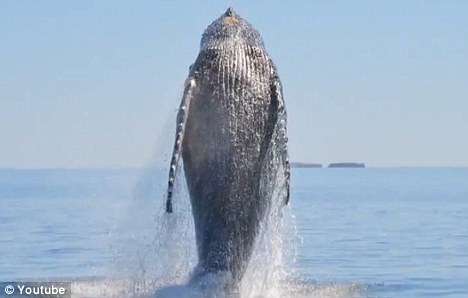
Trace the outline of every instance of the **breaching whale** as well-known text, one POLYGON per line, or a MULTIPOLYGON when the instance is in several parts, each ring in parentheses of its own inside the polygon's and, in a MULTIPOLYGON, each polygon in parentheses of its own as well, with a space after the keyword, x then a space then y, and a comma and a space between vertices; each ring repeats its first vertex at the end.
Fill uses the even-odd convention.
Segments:
POLYGON ((198 258, 198 263, 192 278, 193 283, 205 275, 221 272, 228 273, 229 279, 223 287, 228 290, 237 286, 245 273, 261 223, 264 219, 273 198, 273 188, 284 187, 283 195, 274 198, 283 200, 286 205, 289 200, 290 169, 287 146, 286 113, 281 84, 276 67, 266 51, 261 36, 255 28, 229 8, 224 14, 213 22, 203 33, 198 56, 190 68, 177 118, 175 143, 170 165, 166 205, 166 212, 173 212, 173 191, 179 159, 182 155, 186 181, 188 188, 194 221, 198 258))

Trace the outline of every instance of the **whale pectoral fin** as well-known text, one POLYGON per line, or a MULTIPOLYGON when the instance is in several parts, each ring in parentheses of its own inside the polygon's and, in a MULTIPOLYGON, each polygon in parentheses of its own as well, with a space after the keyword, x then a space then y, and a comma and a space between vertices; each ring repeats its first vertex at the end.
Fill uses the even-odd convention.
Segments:
POLYGON ((279 77, 275 74, 272 79, 271 85, 271 89, 272 103, 277 106, 277 121, 275 127, 274 141, 276 144, 278 151, 279 158, 282 164, 282 168, 284 177, 284 181, 286 190, 285 205, 287 205, 289 201, 290 195, 290 167, 287 141, 288 143, 287 130, 287 116, 285 104, 283 97, 282 86, 279 77))
POLYGON ((174 186, 178 164, 182 151, 182 143, 189 111, 190 103, 192 99, 193 95, 193 90, 195 86, 195 80, 190 77, 186 80, 183 97, 177 114, 176 133, 175 141, 172 155, 170 165, 167 193, 166 202, 166 212, 171 213, 173 212, 172 198, 174 189, 174 186))

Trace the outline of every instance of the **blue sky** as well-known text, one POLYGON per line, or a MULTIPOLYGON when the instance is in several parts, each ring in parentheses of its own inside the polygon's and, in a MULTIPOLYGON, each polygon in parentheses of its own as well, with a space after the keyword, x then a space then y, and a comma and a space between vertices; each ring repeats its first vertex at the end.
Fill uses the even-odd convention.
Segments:
POLYGON ((326 163, 344 161, 360 161, 372 166, 468 166, 468 34, 467 1, 194 1, 7 1, 0 3, 0 167, 28 168, 55 167, 136 167, 167 161, 172 148, 176 110, 180 102, 183 84, 190 65, 197 56, 200 38, 204 29, 230 6, 255 26, 263 36, 268 51, 278 66, 283 84, 289 119, 291 160, 326 163))

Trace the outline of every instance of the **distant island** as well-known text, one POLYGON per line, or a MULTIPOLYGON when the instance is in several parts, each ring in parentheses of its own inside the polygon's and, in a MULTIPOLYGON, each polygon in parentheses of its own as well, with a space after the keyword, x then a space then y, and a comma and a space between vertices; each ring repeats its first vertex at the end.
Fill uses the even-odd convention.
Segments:
MULTIPOLYGON (((341 162, 337 163, 330 163, 327 168, 364 168, 366 167, 364 163, 346 162, 341 162)), ((323 165, 318 163, 300 162, 291 162, 291 167, 296 168, 321 168, 325 167, 323 165)))
POLYGON ((291 162, 291 166, 295 168, 321 168, 323 167, 322 164, 313 163, 299 162, 291 162))
POLYGON ((365 164, 363 163, 357 163, 347 162, 343 162, 341 163, 330 163, 328 166, 328 168, 365 168, 365 164))

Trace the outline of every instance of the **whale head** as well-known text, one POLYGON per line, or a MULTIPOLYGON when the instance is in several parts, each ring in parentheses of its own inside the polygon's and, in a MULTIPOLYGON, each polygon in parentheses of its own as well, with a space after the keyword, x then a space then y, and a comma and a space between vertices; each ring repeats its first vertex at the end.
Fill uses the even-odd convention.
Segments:
POLYGON ((201 50, 208 49, 218 49, 229 48, 233 45, 243 45, 263 49, 264 45, 263 41, 258 31, 249 23, 242 18, 230 7, 226 12, 217 19, 210 25, 207 28, 203 33, 200 46, 201 50))

